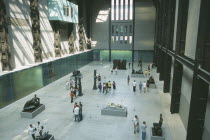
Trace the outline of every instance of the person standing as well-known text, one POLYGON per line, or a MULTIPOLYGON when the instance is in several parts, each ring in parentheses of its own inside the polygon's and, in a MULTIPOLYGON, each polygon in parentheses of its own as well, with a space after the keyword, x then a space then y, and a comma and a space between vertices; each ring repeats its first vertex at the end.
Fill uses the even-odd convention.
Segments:
POLYGON ((133 86, 133 92, 137 91, 136 90, 136 83, 134 79, 133 86))
POLYGON ((80 109, 77 104, 76 107, 74 109, 75 121, 76 123, 76 121, 79 122, 79 111, 80 109))
POLYGON ((71 104, 73 101, 74 93, 72 91, 70 92, 71 104))
POLYGON ((113 68, 111 68, 111 74, 113 74, 113 68))
POLYGON ((39 120, 37 123, 37 127, 36 128, 38 133, 41 135, 40 133, 41 127, 39 120))
POLYGON ((83 118, 82 115, 82 108, 83 104, 82 106, 81 102, 79 102, 79 118, 81 122, 83 118))
POLYGON ((113 90, 117 89, 116 88, 116 84, 114 80, 112 86, 113 84, 113 90))
POLYGON ((145 77, 147 77, 148 73, 148 70, 145 70, 144 75, 145 73, 145 77))
POLYGON ((127 80, 128 86, 130 81, 130 76, 128 74, 127 80))
POLYGON ((74 86, 73 85, 73 80, 71 78, 70 80, 69 84, 70 82, 70 87, 74 86))
POLYGON ((69 85, 69 81, 67 79, 66 84, 66 90, 68 90, 70 86, 69 85))
POLYGON ((76 99, 76 88, 74 88, 73 93, 76 99))
POLYGON ((99 92, 101 92, 102 87, 101 83, 98 84, 99 92))
POLYGON ((148 71, 150 71, 150 64, 148 64, 148 71))
POLYGON ((131 63, 129 61, 129 68, 130 70, 130 65, 131 63))
POLYGON ((146 82, 143 82, 142 86, 143 84, 143 88, 145 94, 147 86, 146 82))
POLYGON ((139 133, 139 120, 137 115, 136 114, 133 120, 134 126, 134 134, 139 133))
POLYGON ((31 123, 28 131, 28 135, 29 134, 32 136, 33 140, 35 140, 35 135, 36 131, 34 127, 32 125, 31 123))
POLYGON ((139 89, 141 94, 142 88, 142 82, 139 83, 139 89))
POLYGON ((101 77, 99 73, 98 78, 98 82, 101 82, 101 77))
POLYGON ((110 92, 111 90, 111 83, 112 82, 108 81, 108 88, 110 92))
POLYGON ((41 137, 44 133, 44 129, 43 131, 44 127, 42 125, 39 133, 41 137))
POLYGON ((145 140, 146 138, 146 130, 147 126, 145 120, 141 126, 142 134, 142 140, 145 140))
POLYGON ((115 75, 117 75, 117 66, 115 69, 115 75))

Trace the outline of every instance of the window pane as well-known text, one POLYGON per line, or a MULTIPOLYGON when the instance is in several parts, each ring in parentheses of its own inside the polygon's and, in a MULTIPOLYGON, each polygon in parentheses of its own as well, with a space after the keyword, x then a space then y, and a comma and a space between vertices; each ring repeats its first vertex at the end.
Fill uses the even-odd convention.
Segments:
POLYGON ((123 25, 120 25, 120 32, 123 33, 123 25))
POLYGON ((131 21, 133 18, 133 0, 130 0, 130 15, 129 16, 131 21))
POLYGON ((123 1, 125 0, 121 0, 121 7, 120 12, 121 10, 120 16, 120 20, 123 20, 123 16, 124 16, 123 12, 124 10, 124 6, 123 1))
POLYGON ((114 44, 115 43, 114 38, 114 36, 112 36, 112 43, 114 44))
POLYGON ((120 36, 120 44, 124 43, 123 42, 123 36, 120 36))
POLYGON ((111 9, 111 20, 114 20, 114 10, 115 12, 114 5, 114 0, 112 0, 111 9))
POLYGON ((125 44, 127 44, 127 39, 128 39, 126 35, 125 37, 125 44))
POLYGON ((129 28, 129 33, 132 33, 132 25, 130 25, 129 28))
POLYGON ((116 0, 116 20, 119 20, 119 0, 116 0))
POLYGON ((125 0, 125 20, 128 20, 128 0, 125 0))
POLYGON ((114 25, 112 25, 112 34, 114 34, 114 25))
POLYGON ((118 34, 118 26, 116 24, 116 34, 118 34))
POLYGON ((130 42, 128 43, 132 44, 132 36, 131 35, 129 40, 130 42))
POLYGON ((118 43, 118 36, 116 36, 116 43, 118 43))
POLYGON ((125 27, 125 34, 127 34, 127 24, 125 27))

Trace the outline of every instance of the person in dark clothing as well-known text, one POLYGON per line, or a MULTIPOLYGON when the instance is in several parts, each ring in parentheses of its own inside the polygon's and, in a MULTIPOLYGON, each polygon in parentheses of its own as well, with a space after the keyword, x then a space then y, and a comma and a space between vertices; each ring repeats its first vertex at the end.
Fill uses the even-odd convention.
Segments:
POLYGON ((117 89, 116 88, 116 84, 114 80, 112 86, 113 84, 113 90, 117 89))
POLYGON ((99 88, 99 92, 101 92, 102 87, 101 83, 99 83, 98 88, 99 88))
POLYGON ((82 115, 82 108, 83 104, 82 106, 81 102, 79 102, 79 109, 80 107, 79 112, 79 116, 81 122, 83 118, 82 115))

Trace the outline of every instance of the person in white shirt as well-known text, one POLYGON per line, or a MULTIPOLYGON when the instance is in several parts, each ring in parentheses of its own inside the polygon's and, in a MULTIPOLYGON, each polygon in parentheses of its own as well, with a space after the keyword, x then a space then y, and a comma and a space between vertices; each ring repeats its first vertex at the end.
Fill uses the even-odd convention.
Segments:
POLYGON ((33 140, 35 140, 35 135, 36 131, 34 127, 32 125, 31 123, 28 131, 28 135, 29 134, 32 136, 33 140))
POLYGON ((115 69, 115 75, 117 75, 117 66, 115 69))
POLYGON ((135 79, 132 85, 133 85, 133 92, 137 91, 136 90, 136 85, 137 85, 135 81, 135 79))
POLYGON ((144 93, 145 93, 147 89, 146 90, 147 86, 146 82, 143 82, 143 87, 144 93))
POLYGON ((66 90, 70 89, 69 88, 69 81, 67 79, 66 84, 66 90))
POLYGON ((36 126, 37 132, 39 132, 40 135, 41 126, 39 120, 37 123, 37 128, 36 126))
POLYGON ((137 115, 136 114, 133 120, 134 126, 134 134, 139 133, 139 120, 137 115))
POLYGON ((142 140, 145 140, 146 138, 146 130, 147 126, 145 120, 141 126, 142 134, 142 140))
POLYGON ((77 105, 74 110, 75 119, 75 123, 77 120, 79 123, 79 107, 77 105))

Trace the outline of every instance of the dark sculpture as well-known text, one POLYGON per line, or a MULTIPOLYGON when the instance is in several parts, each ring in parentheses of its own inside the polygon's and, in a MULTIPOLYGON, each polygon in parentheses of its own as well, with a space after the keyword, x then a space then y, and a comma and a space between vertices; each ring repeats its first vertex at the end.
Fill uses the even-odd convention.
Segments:
POLYGON ((37 108, 40 104, 40 98, 36 97, 36 94, 32 99, 26 102, 24 106, 23 111, 29 111, 37 108))
POLYGON ((38 136, 37 135, 36 140, 48 140, 52 135, 49 134, 49 132, 45 132, 42 136, 38 136))
POLYGON ((148 81, 147 79, 147 83, 148 85, 151 84, 155 84, 155 83, 154 79, 151 75, 148 81))
POLYGON ((153 127, 152 130, 153 136, 162 136, 163 135, 162 131, 162 127, 163 121, 162 114, 160 114, 160 118, 159 123, 153 123, 153 127))
POLYGON ((120 69, 124 69, 125 71, 126 67, 126 60, 113 60, 113 69, 117 68, 120 69))
POLYGON ((132 74, 143 74, 143 71, 142 70, 136 71, 133 69, 132 72, 132 74))

